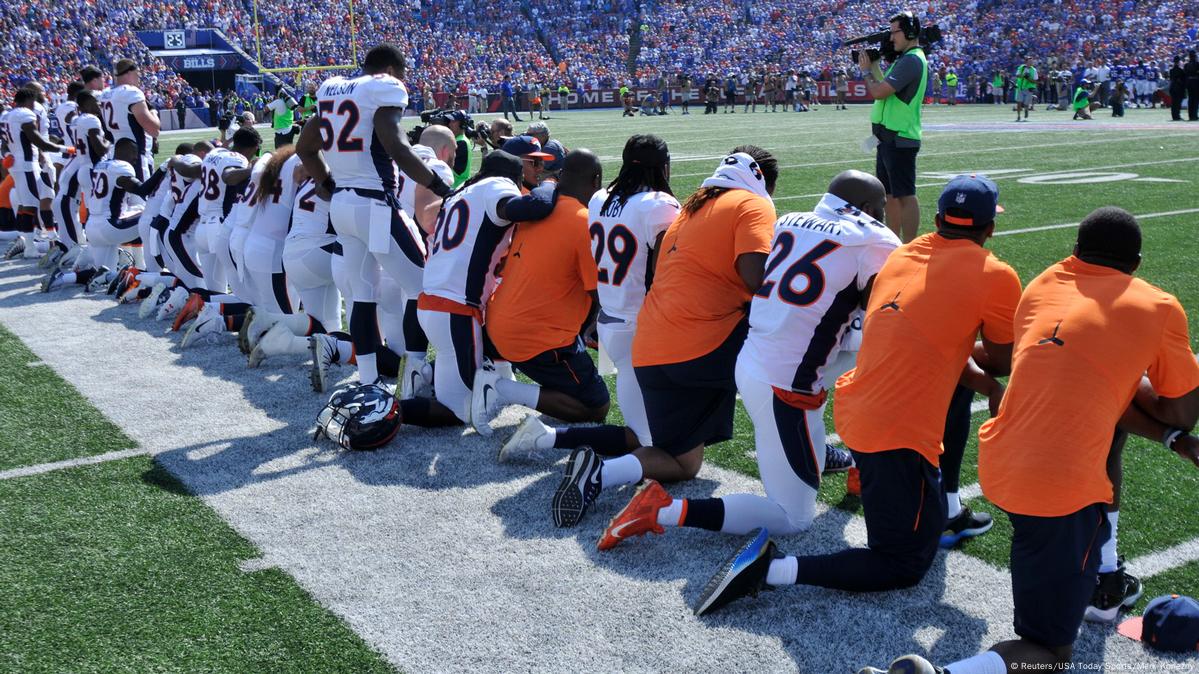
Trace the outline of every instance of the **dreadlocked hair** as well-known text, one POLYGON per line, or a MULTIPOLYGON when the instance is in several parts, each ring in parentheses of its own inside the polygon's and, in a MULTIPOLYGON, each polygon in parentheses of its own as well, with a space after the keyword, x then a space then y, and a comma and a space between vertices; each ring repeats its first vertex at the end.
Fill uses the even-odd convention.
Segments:
MULTIPOLYGON (((747 154, 754 159, 762 172, 768 193, 772 192, 776 183, 779 173, 777 160, 770 152, 754 145, 742 145, 733 149, 729 154, 743 153, 747 154)), ((713 187, 702 187, 686 199, 681 209, 689 215, 693 215, 708 203, 729 190, 729 188, 713 187)))
MULTIPOLYGON (((666 165, 647 166, 636 160, 626 160, 622 164, 619 174, 608 186, 608 196, 601 209, 601 213, 606 215, 610 207, 622 208, 624 203, 633 195, 648 191, 659 191, 673 196, 667 176, 666 165)), ((624 149, 624 156, 648 155, 658 152, 666 152, 666 143, 657 136, 650 134, 637 134, 629 137, 624 149)))
POLYGON ((294 145, 288 145, 275 151, 272 155, 262 173, 257 191, 254 196, 252 206, 258 206, 264 204, 267 197, 273 195, 278 185, 283 166, 295 153, 294 145))

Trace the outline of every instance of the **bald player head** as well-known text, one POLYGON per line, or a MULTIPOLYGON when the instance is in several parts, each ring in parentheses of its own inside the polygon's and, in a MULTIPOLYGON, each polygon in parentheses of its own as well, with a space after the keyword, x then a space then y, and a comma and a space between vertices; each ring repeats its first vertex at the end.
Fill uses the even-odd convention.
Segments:
POLYGON ((584 204, 588 203, 595 192, 599 190, 602 184, 602 166, 597 156, 591 150, 580 148, 570 152, 565 156, 559 180, 559 192, 572 197, 584 204))
POLYGON ((456 140, 449 128, 441 125, 430 125, 423 130, 419 138, 419 144, 429 147, 440 161, 451 163, 456 153, 456 140))
POLYGON ((834 177, 829 186, 828 193, 841 199, 881 222, 885 221, 885 214, 886 192, 881 182, 873 175, 857 170, 846 170, 834 177))

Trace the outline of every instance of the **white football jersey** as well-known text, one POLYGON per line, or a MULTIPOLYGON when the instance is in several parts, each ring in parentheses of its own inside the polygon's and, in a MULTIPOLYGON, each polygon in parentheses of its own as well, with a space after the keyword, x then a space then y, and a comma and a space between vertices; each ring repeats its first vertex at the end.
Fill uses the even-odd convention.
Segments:
POLYGON ((293 155, 284 162, 274 185, 260 185, 251 229, 256 236, 261 236, 282 242, 287 236, 296 196, 297 184, 294 178, 296 168, 300 162, 298 155, 293 155))
POLYGON ((10 151, 14 158, 13 171, 39 171, 40 151, 23 133, 23 126, 32 123, 36 129, 39 123, 36 113, 31 109, 23 107, 17 107, 10 111, 5 120, 5 129, 10 151))
MULTIPOLYGON (((225 223, 232 226, 249 229, 257 215, 257 210, 253 205, 261 185, 262 176, 271 159, 271 154, 267 153, 257 158, 252 166, 250 176, 240 191, 235 202, 225 218, 225 223)), ((201 212, 201 218, 205 214, 201 212)))
POLYGON ((0 113, 0 138, 6 148, 6 153, 11 153, 12 142, 10 138, 10 134, 7 122, 10 110, 5 107, 0 113))
MULTIPOLYGON (((194 208, 198 212, 198 205, 203 202, 204 185, 202 180, 196 179, 186 186, 183 192, 182 197, 170 214, 169 221, 171 228, 174 228, 181 224, 183 220, 190 210, 194 208)), ((194 217, 198 220, 198 215, 194 217)))
POLYGON ((122 139, 133 140, 137 145, 139 155, 145 155, 150 147, 150 141, 145 130, 137 120, 133 112, 133 107, 140 103, 145 103, 146 99, 141 89, 131 85, 120 85, 108 91, 101 99, 101 107, 107 131, 111 134, 113 143, 122 139))
MULTIPOLYGON (((168 167, 167 182, 169 181, 170 197, 164 199, 160 206, 159 215, 166 218, 170 219, 176 207, 184 201, 185 192, 195 179, 189 178, 168 167)), ((186 154, 178 157, 181 162, 187 165, 192 166, 201 164, 201 158, 193 154, 186 154)))
POLYGON ((33 110, 37 116, 38 122, 37 126, 40 134, 44 137, 48 139, 50 134, 50 126, 49 122, 50 116, 46 107, 42 103, 34 101, 33 110))
POLYGON ((171 191, 170 170, 163 163, 147 180, 153 180, 155 175, 160 172, 164 174, 161 179, 158 185, 146 201, 144 212, 156 215, 159 214, 164 203, 173 202, 171 191))
POLYGON ((588 207, 591 236, 598 269, 598 293, 601 307, 605 314, 626 321, 635 322, 646 295, 646 280, 649 255, 659 235, 667 230, 680 211, 680 204, 674 197, 664 192, 648 191, 632 195, 625 202, 614 202, 606 212, 603 207, 609 193, 606 189, 601 189, 591 199, 588 207))
POLYGON ((522 196, 515 182, 505 178, 489 177, 469 186, 451 197, 444 203, 438 219, 424 273, 423 292, 481 309, 494 290, 497 267, 509 248, 511 240, 511 222, 500 218, 495 210, 502 200, 522 196))
POLYGON ((858 312, 866 284, 879 272, 890 253, 901 244, 892 230, 835 196, 826 194, 813 212, 786 214, 777 221, 763 285, 754 295, 750 310, 750 329, 740 357, 748 375, 784 390, 817 395, 827 387, 822 378, 826 367, 838 354, 843 335, 858 312))
POLYGON ((74 131, 70 122, 77 112, 77 104, 72 101, 67 101, 57 105, 54 109, 54 113, 65 142, 68 145, 75 145, 74 131))
POLYGON ((409 96, 404 86, 398 79, 383 74, 360 76, 352 79, 336 76, 324 81, 317 93, 317 109, 321 122, 324 157, 337 187, 377 190, 394 193, 397 185, 397 168, 375 134, 374 115, 379 108, 387 107, 406 108, 409 96))
POLYGON ((88 205, 89 209, 89 217, 100 217, 112 222, 140 213, 144 205, 144 201, 136 195, 128 194, 126 190, 118 186, 117 182, 120 177, 136 178, 136 173, 132 165, 124 161, 112 159, 102 161, 92 169, 92 198, 88 205))
POLYGON ((69 123, 77 152, 77 156, 86 159, 85 166, 92 166, 103 158, 92 156, 87 140, 92 130, 98 130, 103 137, 103 129, 101 120, 95 115, 84 113, 75 116, 69 123))
POLYGON ((287 236, 287 240, 312 239, 317 240, 317 245, 324 245, 336 241, 336 234, 332 227, 329 217, 330 202, 317 196, 317 187, 311 178, 307 178, 297 186, 297 195, 293 206, 291 228, 287 236))
POLYGON ((200 179, 203 183, 203 191, 199 207, 199 216, 202 221, 210 216, 224 219, 229 214, 238 196, 242 190, 237 187, 231 187, 222 181, 221 176, 227 168, 245 168, 248 164, 247 159, 242 155, 225 148, 215 148, 202 159, 200 179))
MULTIPOLYGON (((413 151, 427 167, 437 175, 448 185, 454 182, 452 167, 437 158, 432 149, 419 144, 411 147, 413 151)), ((402 172, 399 172, 399 202, 404 211, 415 218, 415 190, 417 183, 402 172)))

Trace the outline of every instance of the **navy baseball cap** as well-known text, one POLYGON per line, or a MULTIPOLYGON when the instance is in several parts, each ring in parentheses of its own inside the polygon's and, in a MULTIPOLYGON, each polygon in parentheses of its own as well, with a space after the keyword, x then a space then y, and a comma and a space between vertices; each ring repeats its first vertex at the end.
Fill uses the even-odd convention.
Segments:
POLYGON ((503 144, 501 149, 506 152, 523 159, 528 158, 541 159, 547 161, 551 161, 555 159, 553 155, 542 151, 542 147, 539 140, 532 136, 524 135, 512 137, 503 144))
POLYGON ((1178 652, 1199 652, 1199 602, 1189 597, 1175 594, 1159 596, 1148 603, 1142 616, 1130 618, 1119 625, 1118 632, 1127 637, 1159 650, 1178 652))
POLYGON ((1004 211, 998 204, 998 189, 995 183, 984 175, 970 174, 956 176, 946 185, 938 200, 938 215, 946 225, 961 227, 972 227, 978 225, 985 225, 994 221, 995 215, 1004 211))

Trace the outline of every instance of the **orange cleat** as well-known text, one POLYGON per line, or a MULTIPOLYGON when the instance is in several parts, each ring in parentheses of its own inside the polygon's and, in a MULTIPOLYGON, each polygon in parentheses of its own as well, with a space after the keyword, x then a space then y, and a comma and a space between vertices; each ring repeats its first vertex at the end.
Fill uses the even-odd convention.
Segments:
POLYGON ((204 305, 204 301, 199 294, 193 292, 189 297, 177 316, 173 324, 172 331, 178 332, 184 324, 196 318, 204 305))
POLYGON ((855 496, 860 496, 861 492, 860 471, 855 465, 849 468, 847 476, 847 494, 855 496))
POLYGON ((656 480, 647 479, 637 490, 629 502, 611 521, 597 545, 598 550, 610 550, 619 544, 622 540, 652 532, 658 534, 664 533, 664 528, 658 524, 657 517, 660 509, 671 505, 673 499, 656 480))

